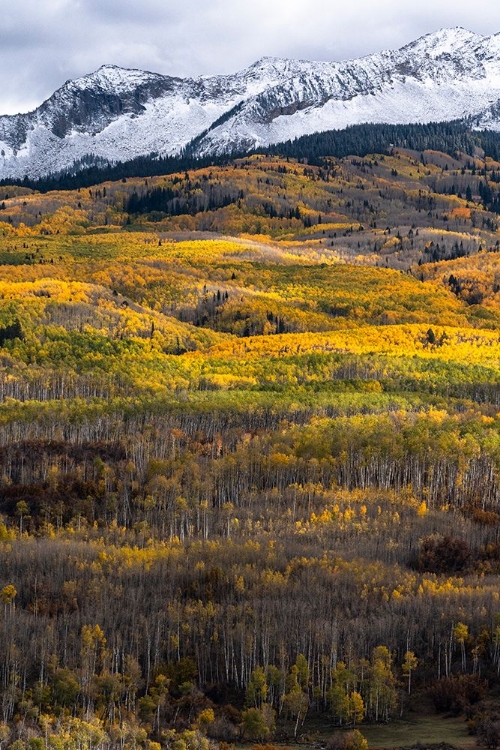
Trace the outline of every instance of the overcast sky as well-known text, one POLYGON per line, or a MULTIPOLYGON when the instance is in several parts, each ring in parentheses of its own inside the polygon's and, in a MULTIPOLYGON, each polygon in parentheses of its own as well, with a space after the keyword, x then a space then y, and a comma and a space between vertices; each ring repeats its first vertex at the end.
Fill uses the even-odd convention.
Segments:
POLYGON ((421 0, 417 3, 406 0, 225 0, 16 0, 0 0, 0 114, 10 114, 35 108, 68 79, 90 73, 107 62, 166 74, 184 76, 236 72, 263 56, 275 56, 336 61, 399 47, 420 36, 443 27, 461 26, 487 36, 500 32, 500 7, 495 0, 421 0))

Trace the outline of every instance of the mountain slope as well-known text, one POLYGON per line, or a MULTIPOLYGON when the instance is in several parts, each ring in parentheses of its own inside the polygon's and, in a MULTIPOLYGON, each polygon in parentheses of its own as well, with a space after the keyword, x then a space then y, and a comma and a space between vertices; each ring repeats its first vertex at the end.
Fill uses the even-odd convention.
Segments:
POLYGON ((186 148, 194 155, 217 155, 264 146, 306 134, 366 122, 410 123, 472 118, 475 126, 500 130, 500 34, 487 38, 456 27, 429 34, 396 51, 386 51, 355 60, 336 63, 265 58, 234 75, 183 79, 108 65, 87 76, 66 83, 33 113, 0 117, 0 178, 37 177, 91 163, 129 159, 146 154, 176 155, 186 148))

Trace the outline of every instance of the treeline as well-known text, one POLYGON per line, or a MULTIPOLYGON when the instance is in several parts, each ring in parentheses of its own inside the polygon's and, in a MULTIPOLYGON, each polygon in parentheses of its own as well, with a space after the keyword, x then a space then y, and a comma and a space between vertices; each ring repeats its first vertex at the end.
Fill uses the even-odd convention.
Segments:
POLYGON ((170 174, 205 167, 225 164, 232 159, 259 153, 264 153, 307 161, 312 164, 322 164, 325 156, 340 158, 351 155, 363 157, 369 154, 387 154, 394 148, 405 148, 417 151, 434 150, 453 156, 460 153, 472 156, 479 150, 495 160, 500 160, 500 134, 493 131, 473 131, 467 121, 438 123, 392 125, 388 124, 367 124, 351 126, 343 130, 333 130, 304 136, 264 148, 255 149, 245 152, 233 152, 224 156, 197 157, 192 143, 188 145, 179 156, 160 156, 154 153, 128 161, 102 165, 101 161, 75 171, 75 169, 37 180, 26 178, 18 182, 8 179, 0 181, 0 187, 16 184, 42 192, 54 190, 71 190, 94 185, 105 181, 170 174))
POLYGON ((403 148, 421 152, 428 150, 440 151, 451 156, 461 153, 473 156, 477 149, 483 149, 486 155, 496 159, 499 153, 500 137, 498 133, 488 131, 478 132, 471 130, 468 124, 462 121, 440 123, 394 125, 390 124, 366 124, 350 126, 344 130, 333 130, 304 136, 271 146, 264 150, 268 153, 296 159, 308 159, 310 163, 321 164, 324 156, 342 158, 350 155, 365 156, 369 154, 386 154, 393 148, 403 148))
POLYGON ((124 180, 134 177, 146 177, 169 174, 216 165, 226 164, 230 157, 205 157, 181 156, 177 157, 163 156, 154 153, 125 162, 109 163, 104 166, 100 163, 77 170, 70 170, 35 180, 25 177, 21 180, 17 181, 12 178, 0 180, 0 187, 18 185, 44 193, 56 190, 75 190, 79 188, 89 187, 103 182, 124 180))
POLYGON ((126 211, 130 214, 141 214, 146 213, 150 215, 150 220, 160 219, 167 215, 173 216, 188 215, 194 216, 201 211, 213 211, 230 205, 243 197, 243 192, 229 185, 224 187, 225 192, 221 192, 221 189, 214 185, 207 185, 206 190, 201 191, 201 183, 192 184, 188 179, 180 188, 161 187, 150 189, 139 195, 134 191, 126 204, 126 211))

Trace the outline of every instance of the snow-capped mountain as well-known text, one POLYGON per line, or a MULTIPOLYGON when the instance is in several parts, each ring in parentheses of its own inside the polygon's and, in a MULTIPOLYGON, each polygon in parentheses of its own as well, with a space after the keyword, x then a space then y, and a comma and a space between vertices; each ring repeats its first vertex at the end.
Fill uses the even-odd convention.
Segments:
POLYGON ((234 75, 184 79, 106 65, 94 73, 66 83, 36 110, 27 114, 0 117, 0 178, 38 177, 98 161, 121 161, 148 154, 175 155, 188 145, 196 155, 216 155, 268 145, 302 135, 364 123, 420 123, 473 117, 476 126, 500 130, 500 34, 486 38, 458 27, 426 35, 400 49, 342 62, 313 62, 266 57, 234 75))

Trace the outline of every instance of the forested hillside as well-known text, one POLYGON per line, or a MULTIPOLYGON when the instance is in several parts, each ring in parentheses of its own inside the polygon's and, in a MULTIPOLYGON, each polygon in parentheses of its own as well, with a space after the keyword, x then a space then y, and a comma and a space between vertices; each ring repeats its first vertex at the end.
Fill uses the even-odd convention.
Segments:
MULTIPOLYGON (((421 124, 371 124, 353 125, 344 129, 330 130, 303 136, 254 151, 233 152, 232 159, 265 153, 321 166, 329 156, 339 159, 348 156, 363 157, 370 154, 389 155, 393 149, 410 149, 419 153, 431 150, 438 151, 453 157, 462 154, 478 155, 499 161, 500 134, 493 130, 471 130, 477 123, 471 119, 421 124)), ((207 132, 187 145, 179 156, 161 156, 156 152, 127 161, 109 162, 104 159, 90 155, 74 164, 72 169, 35 180, 25 176, 22 182, 23 186, 43 192, 60 189, 66 190, 87 187, 108 180, 120 180, 129 178, 166 175, 193 169, 198 170, 208 166, 220 166, 229 162, 229 155, 200 157, 197 153, 197 147, 207 132)), ((9 181, 5 178, 0 181, 1 186, 9 185, 9 181)))
POLYGON ((331 729, 395 720, 426 697, 437 711, 462 713, 480 739, 497 726, 494 702, 500 675, 500 284, 498 219, 500 163, 460 154, 395 150, 392 154, 330 159, 319 166, 264 155, 165 176, 132 179, 43 195, 25 187, 2 187, 0 239, 0 745, 13 748, 132 747, 204 750, 213 742, 223 750, 237 742, 292 742, 320 718, 331 729))

